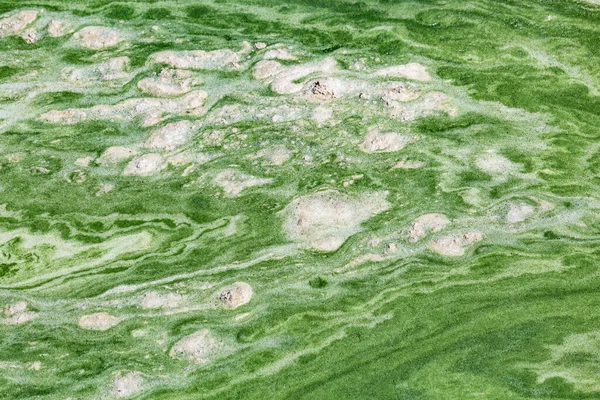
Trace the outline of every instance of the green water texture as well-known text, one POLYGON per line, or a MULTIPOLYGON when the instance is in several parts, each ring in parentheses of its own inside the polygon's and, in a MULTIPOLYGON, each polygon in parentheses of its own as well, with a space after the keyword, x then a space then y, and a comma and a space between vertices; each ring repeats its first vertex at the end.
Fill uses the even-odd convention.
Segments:
MULTIPOLYGON (((23 10, 38 10, 30 43, 19 32, 0 35, 0 399, 89 399, 123 397, 145 399, 401 399, 410 400, 481 399, 600 399, 600 2, 572 0, 376 1, 305 0, 175 1, 39 1, 0 1, 0 20, 23 10), (121 103, 129 99, 154 98, 137 85, 142 78, 156 77, 166 65, 151 60, 159 51, 226 50, 239 54, 239 63, 186 69, 180 78, 207 95, 201 112, 185 108, 160 114, 160 121, 148 122, 143 111, 67 122, 45 119, 47 113, 121 103), (274 60, 282 69, 335 59, 335 70, 314 70, 293 78, 291 84, 310 85, 311 80, 335 77, 363 83, 355 93, 311 98, 303 90, 286 94, 252 72, 271 49, 284 49, 292 58, 274 60), (335 212, 350 214, 336 222, 319 221, 314 235, 341 238, 338 246, 289 233, 312 217, 292 220, 290 206, 317 193, 329 193, 343 203, 335 212), (144 144, 157 128, 179 121, 194 121, 192 132, 176 147, 153 150, 144 144), (73 35, 88 25, 108 27, 122 35, 118 44, 98 49, 81 46, 73 35), (205 329, 211 334, 203 357, 172 355, 178 340, 205 329), (365 135, 374 130, 410 139, 399 148, 365 151, 365 135), (223 305, 221 291, 241 281, 252 287, 252 298, 236 308, 223 305), (411 63, 424 66, 431 80, 376 75, 383 68, 411 63), (426 214, 443 214, 449 223, 429 229, 417 241, 408 239, 416 218, 426 214), (401 83, 422 97, 388 106, 381 99, 389 83, 401 83), (145 154, 160 154, 161 167, 149 174, 125 173, 132 160, 145 154), (102 312, 117 318, 107 329, 82 328, 81 317, 102 312), (108 147, 134 148, 132 155, 103 163, 108 147), (460 242, 458 255, 435 251, 445 239, 460 242), (248 185, 233 189, 219 182, 222 171, 234 171, 233 185, 242 181, 248 185), (149 292, 177 303, 143 307, 149 292), (47 34, 50 21, 65 22, 61 35, 47 34), (101 64, 125 56, 125 67, 113 70, 101 64), (120 391, 118 380, 129 372, 131 393, 120 391), (312 112, 320 106, 333 114, 321 122, 312 112), (481 237, 467 243, 462 236, 473 231, 481 237)), ((160 98, 177 102, 184 94, 160 98)))

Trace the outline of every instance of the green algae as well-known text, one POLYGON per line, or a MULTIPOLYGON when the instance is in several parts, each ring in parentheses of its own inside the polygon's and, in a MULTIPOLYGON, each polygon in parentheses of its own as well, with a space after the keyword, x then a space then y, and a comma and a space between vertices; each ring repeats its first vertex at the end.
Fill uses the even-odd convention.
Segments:
POLYGON ((583 399, 599 398, 598 368, 598 194, 597 162, 600 8, 584 1, 366 1, 294 1, 262 0, 231 2, 136 1, 44 2, 0 2, 2 13, 26 9, 44 10, 31 25, 42 37, 30 44, 17 34, 0 38, 0 336, 0 398, 112 398, 116 373, 139 370, 142 382, 131 397, 154 399, 222 398, 583 399), (136 88, 139 79, 159 76, 163 67, 149 61, 152 54, 167 50, 224 50, 239 52, 239 69, 189 72, 207 94, 204 113, 165 112, 152 127, 139 115, 119 120, 110 117, 65 124, 39 119, 44 113, 106 105, 147 97, 136 88), (281 229, 287 218, 281 211, 296 198, 331 189, 369 201, 367 194, 385 192, 389 208, 368 218, 341 245, 327 252, 298 247, 281 229), (272 49, 288 50, 296 59, 278 60, 286 68, 334 57, 338 70, 301 75, 292 81, 304 85, 327 76, 364 82, 368 88, 331 98, 310 97, 303 92, 281 95, 267 82, 252 78, 253 67, 272 49), (121 44, 96 51, 76 45, 71 34, 50 38, 46 26, 52 19, 68 22, 75 32, 86 26, 112 26, 126 37, 121 44), (444 92, 450 103, 413 117, 403 108, 420 100, 387 107, 380 101, 393 82, 416 86, 421 95, 444 92), (221 347, 204 364, 173 358, 168 353, 181 338, 208 328, 221 347), (143 146, 153 129, 186 118, 197 124, 184 145, 174 150, 153 150, 143 146), (366 152, 359 147, 370 129, 416 136, 417 140, 398 150, 366 152), (428 83, 372 76, 379 68, 411 62, 421 63, 433 77, 428 83), (453 257, 433 252, 430 241, 480 231, 483 239, 464 247, 464 255, 453 257), (127 76, 112 80, 104 69, 90 77, 68 80, 68 68, 98 68, 114 57, 128 57, 127 76), (411 242, 407 233, 416 217, 441 212, 451 220, 450 225, 411 242), (232 197, 214 177, 229 169, 272 183, 246 186, 232 197), (252 287, 252 299, 235 310, 220 307, 221 289, 243 281, 252 287), (132 176, 122 174, 132 160, 149 153, 161 155, 161 168, 148 175, 132 176), (106 311, 120 320, 107 330, 88 330, 78 325, 80 317, 106 311), (181 304, 145 308, 139 299, 150 291, 181 295, 181 304), (97 160, 110 146, 124 146, 138 153, 106 164, 97 160), (320 122, 313 113, 317 105, 332 109, 332 116, 320 122), (281 159, 260 151, 283 148, 288 152, 281 159))

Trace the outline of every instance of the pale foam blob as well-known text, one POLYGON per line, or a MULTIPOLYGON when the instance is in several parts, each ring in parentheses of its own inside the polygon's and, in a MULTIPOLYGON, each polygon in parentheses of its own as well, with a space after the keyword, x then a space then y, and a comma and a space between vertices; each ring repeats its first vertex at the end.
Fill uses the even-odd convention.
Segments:
POLYGON ((388 77, 396 77, 403 78, 420 81, 427 81, 431 80, 431 77, 427 70, 423 65, 416 63, 407 63, 409 64, 392 66, 381 69, 375 72, 375 76, 388 77))
POLYGON ((361 223, 375 215, 384 211, 390 207, 389 203, 385 200, 387 192, 366 193, 358 196, 347 195, 334 190, 328 190, 300 197, 291 202, 282 212, 285 218, 283 227, 289 239, 295 241, 304 246, 326 252, 337 250, 345 241, 345 240, 359 231, 361 223))
POLYGON ((72 36, 75 41, 82 46, 94 50, 100 50, 106 48, 112 47, 123 41, 124 39, 118 31, 111 28, 100 26, 87 26, 74 34, 72 36))
POLYGON ((146 154, 129 162, 123 171, 123 175, 129 175, 148 176, 152 175, 158 171, 163 167, 163 157, 158 154, 146 154))
POLYGON ((271 87, 276 93, 283 94, 289 94, 301 91, 304 87, 304 83, 297 83, 296 81, 313 73, 322 72, 328 72, 334 70, 337 64, 335 60, 329 57, 319 61, 296 65, 288 67, 282 67, 279 63, 272 61, 261 61, 255 66, 254 73, 254 77, 258 79, 263 79, 272 78, 271 87))
POLYGON ((120 318, 111 315, 106 312, 100 312, 96 313, 82 316, 79 320, 79 326, 84 329, 90 330, 105 331, 116 325, 120 322, 120 318))
POLYGON ((46 122, 57 124, 74 124, 88 120, 105 120, 130 122, 139 117, 143 126, 153 126, 161 122, 164 118, 165 114, 173 114, 200 115, 204 113, 203 104, 207 96, 206 92, 198 90, 174 99, 140 98, 128 99, 114 105, 99 105, 88 108, 74 108, 63 110, 52 110, 41 115, 40 119, 46 122))
POLYGON ((184 51, 164 51, 151 55, 150 60, 155 63, 164 64, 174 68, 205 70, 234 69, 239 69, 240 55, 232 50, 226 49, 221 50, 207 51, 200 50, 184 51))
POLYGON ((476 159, 475 163, 478 168, 484 172, 492 174, 503 175, 511 173, 518 172, 519 166, 512 162, 505 157, 492 151, 482 154, 476 159))
POLYGON ((49 36, 54 38, 61 37, 73 32, 70 24, 62 21, 55 20, 51 20, 48 25, 47 28, 49 36))
POLYGON ((266 79, 276 75, 281 72, 284 68, 281 64, 275 61, 264 60, 259 62, 254 66, 253 71, 253 77, 258 80, 266 79))
POLYGON ((191 91, 193 87, 197 82, 192 76, 191 71, 164 68, 157 76, 142 79, 136 84, 139 90, 157 97, 174 97, 183 95, 191 91))
POLYGON ((263 59, 268 60, 276 59, 283 60, 295 60, 296 58, 295 56, 291 54, 288 50, 284 49, 271 49, 267 51, 263 54, 263 59))
POLYGON ((119 146, 108 147, 104 152, 96 161, 98 164, 103 165, 109 164, 116 163, 129 159, 138 154, 137 150, 131 148, 119 146))
POLYGON ((27 311, 28 304, 24 301, 20 301, 13 304, 7 305, 4 311, 6 318, 2 320, 0 320, 0 324, 15 325, 20 325, 30 321, 38 317, 38 313, 29 311, 27 311))
POLYGON ((522 202, 509 202, 509 209, 506 215, 506 219, 507 223, 511 224, 515 224, 524 221, 535 212, 535 207, 529 204, 522 202))
POLYGON ((169 353, 170 356, 175 359, 181 359, 193 362, 199 364, 204 364, 222 348, 221 344, 211 333, 208 329, 203 329, 184 337, 174 344, 169 353))
POLYGON ((116 397, 121 398, 125 398, 130 397, 142 391, 143 380, 142 373, 138 371, 132 371, 126 372, 120 371, 115 374, 112 383, 111 394, 116 397))
POLYGON ((409 242, 415 242, 431 233, 439 232, 449 224, 450 220, 445 215, 436 213, 424 214, 414 220, 411 224, 408 231, 408 238, 409 242))
POLYGON ((273 180, 269 178, 259 178, 237 170, 231 169, 227 169, 218 173, 215 177, 213 181, 214 184, 222 188, 226 197, 236 197, 244 190, 251 187, 265 185, 273 182, 273 180))
POLYGON ((193 129, 193 125, 190 121, 184 120, 170 123, 153 131, 144 146, 151 149, 173 150, 184 144, 188 139, 193 129))
POLYGON ((305 95, 310 99, 317 100, 330 100, 340 98, 347 95, 367 88, 366 83, 361 81, 344 79, 333 77, 328 77, 309 82, 304 90, 305 95))
POLYGON ((260 149, 255 155, 263 160, 263 165, 269 165, 278 166, 282 165, 291 158, 291 152, 283 145, 276 145, 271 147, 260 149))
POLYGON ((220 290, 217 296, 219 303, 230 309, 235 309, 247 303, 251 300, 253 293, 252 287, 248 284, 244 282, 236 282, 229 287, 224 288, 220 290))
POLYGON ((476 242, 481 241, 483 237, 480 232, 466 232, 468 233, 453 234, 435 239, 429 242, 427 246, 429 249, 443 256, 454 257, 458 257, 464 255, 467 248, 476 242))
POLYGON ((27 26, 36 20, 38 16, 38 11, 32 10, 24 10, 15 13, 0 20, 0 37, 10 36, 17 35, 21 33, 25 30, 27 26))
POLYGON ((376 130, 372 130, 365 136, 360 148, 360 149, 367 153, 388 152, 395 152, 401 150, 408 144, 418 140, 413 136, 408 136, 398 133, 393 132, 381 133, 376 130))
POLYGON ((140 300, 140 305, 145 309, 173 308, 177 307, 181 303, 183 298, 180 294, 176 293, 161 293, 154 291, 149 291, 142 296, 140 300))

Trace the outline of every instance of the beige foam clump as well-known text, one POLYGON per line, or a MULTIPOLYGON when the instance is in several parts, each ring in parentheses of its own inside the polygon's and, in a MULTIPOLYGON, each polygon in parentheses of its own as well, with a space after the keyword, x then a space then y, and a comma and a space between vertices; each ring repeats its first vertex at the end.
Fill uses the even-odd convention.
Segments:
POLYGON ((499 154, 493 152, 489 152, 479 156, 476 160, 475 163, 478 168, 484 172, 492 174, 504 175, 505 174, 518 171, 518 165, 512 162, 503 156, 499 154))
POLYGON ((158 154, 145 154, 140 157, 133 160, 128 163, 123 172, 123 175, 129 176, 133 175, 142 176, 148 176, 152 175, 158 171, 163 167, 163 157, 158 154))
POLYGON ((334 77, 327 77, 316 80, 309 83, 304 90, 305 95, 310 99, 319 100, 329 100, 339 98, 366 88, 366 83, 356 80, 341 79, 334 77))
POLYGON ((111 315, 106 312, 100 312, 96 313, 82 316, 79 320, 79 326, 84 329, 91 330, 101 331, 105 331, 116 325, 120 322, 120 318, 111 315))
POLYGON ((192 89, 188 79, 181 82, 165 82, 155 78, 145 78, 140 80, 137 85, 141 92, 153 95, 159 97, 175 97, 187 93, 192 89))
POLYGON ((275 61, 264 60, 259 62, 254 66, 253 71, 253 77, 258 80, 266 79, 274 76, 283 71, 284 67, 279 63, 275 61))
POLYGON ((20 313, 25 312, 27 308, 27 304, 25 301, 21 301, 16 303, 6 306, 5 310, 5 314, 10 315, 14 315, 20 313))
POLYGON ((97 84, 101 81, 129 80, 132 76, 132 74, 125 72, 130 63, 129 57, 122 56, 110 59, 104 62, 91 66, 79 68, 67 67, 61 71, 62 76, 67 80, 74 83, 81 84, 90 83, 97 84))
POLYGON ((271 88, 276 92, 280 94, 289 94, 299 92, 303 87, 303 83, 296 83, 294 82, 310 74, 320 72, 328 72, 333 70, 337 64, 333 58, 328 57, 320 61, 292 66, 287 68, 277 75, 271 84, 271 88))
POLYGON ((430 233, 439 232, 449 224, 450 220, 445 215, 436 213, 424 214, 415 219, 411 224, 408 231, 408 238, 409 242, 415 242, 426 236, 430 233))
POLYGON ((106 48, 112 47, 123 41, 124 39, 118 31, 111 28, 100 26, 87 26, 75 33, 72 36, 75 41, 82 46, 92 50, 100 50, 106 48))
POLYGON ((126 160, 138 154, 137 150, 131 148, 119 146, 113 146, 106 149, 102 155, 98 158, 96 162, 101 165, 111 164, 126 160))
POLYGON ((38 12, 34 10, 22 10, 11 15, 7 16, 0 20, 0 38, 4 37, 9 36, 17 35, 21 33, 25 30, 27 26, 36 20, 38 16, 38 12))
POLYGON ((82 167, 88 167, 93 160, 93 157, 87 156, 88 157, 83 157, 77 158, 74 162, 75 165, 82 167))
POLYGON ((184 120, 170 123, 153 131, 145 144, 145 147, 153 149, 173 150, 184 144, 187 140, 193 129, 193 125, 190 121, 184 120))
POLYGON ((375 76, 386 77, 393 77, 404 78, 412 80, 423 81, 430 81, 431 77, 427 70, 425 66, 417 63, 407 63, 409 64, 392 66, 381 69, 375 72, 375 76))
POLYGON ((222 188, 226 197, 236 197, 245 189, 255 186, 265 185, 273 182, 273 179, 269 178, 259 178, 234 169, 225 169, 217 174, 212 182, 222 188))
POLYGON ((6 306, 4 312, 7 318, 1 321, 0 323, 11 325, 20 325, 30 321, 38 317, 38 313, 34 312, 27 311, 28 304, 24 301, 20 301, 6 306))
POLYGON ((203 364, 209 361, 210 358, 216 354, 222 349, 222 345, 211 333, 208 329, 203 329, 184 337, 174 344, 169 353, 170 358, 187 360, 197 364, 203 364))
POLYGON ((368 153, 376 153, 393 152, 401 150, 407 145, 417 140, 418 139, 412 136, 408 136, 393 132, 381 133, 376 130, 372 130, 365 136, 360 148, 361 150, 368 153))
POLYGON ((291 155, 290 151, 283 145, 276 145, 271 147, 260 149, 256 154, 256 156, 263 159, 263 164, 266 165, 280 166, 290 159, 291 155))
POLYGON ((183 51, 164 51, 153 54, 150 58, 151 62, 168 65, 173 68, 189 69, 196 70, 213 70, 228 69, 232 70, 239 69, 240 55, 229 49, 221 49, 223 50, 205 51, 201 50, 183 51))
POLYGON ((145 309, 172 308, 176 307, 182 302, 183 298, 180 294, 174 293, 159 293, 155 291, 149 291, 142 296, 140 300, 140 305, 145 309))
POLYGON ((113 378, 111 394, 116 397, 121 398, 125 398, 130 397, 142 391, 143 379, 142 373, 138 371, 130 371, 128 372, 118 371, 113 378))
POLYGON ((220 290, 217 296, 218 301, 227 308, 235 309, 247 303, 251 300, 253 293, 252 287, 248 284, 244 282, 236 282, 231 286, 220 290))
POLYGON ((168 114, 177 114, 184 113, 187 115, 200 115, 205 112, 202 106, 207 96, 207 92, 196 90, 176 99, 137 98, 125 100, 114 105, 100 105, 84 109, 78 109, 54 110, 44 113, 40 117, 43 121, 56 124, 74 124, 88 120, 103 120, 108 119, 114 121, 122 121, 131 122, 136 118, 140 117, 142 126, 153 126, 161 122, 163 115, 168 114))
POLYGON ((405 107, 404 103, 410 102, 419 98, 422 93, 413 87, 402 82, 388 82, 379 92, 381 95, 381 100, 386 107, 397 108, 405 107))
POLYGON ((294 60, 297 58, 285 49, 270 49, 264 53, 263 58, 265 60, 279 59, 280 60, 294 60))
POLYGON ((506 220, 508 224, 514 224, 525 221, 527 218, 535 212, 535 208, 531 205, 523 202, 510 202, 508 211, 506 215, 506 220))
POLYGON ((457 234, 453 234, 435 239, 429 242, 427 246, 429 249, 443 256, 454 257, 458 257, 464 255, 467 247, 477 242, 482 240, 483 236, 480 232, 466 232, 468 233, 457 234))
POLYGON ((288 239, 298 242, 302 246, 325 252, 335 251, 344 243, 346 239, 358 232, 362 223, 373 216, 386 210, 391 206, 386 200, 387 192, 364 193, 360 195, 352 196, 333 190, 326 190, 297 198, 286 206, 282 213, 285 219, 283 227, 288 239))
POLYGON ((47 28, 49 36, 54 38, 61 37, 73 32, 71 25, 65 22, 56 20, 51 20, 48 25, 47 28))
POLYGON ((84 109, 68 109, 66 110, 53 110, 48 112, 41 115, 40 118, 46 122, 54 123, 73 124, 77 123, 86 119, 87 118, 87 114, 84 109))
POLYGON ((33 28, 29 28, 24 31, 21 35, 21 37, 26 43, 31 44, 37 42, 42 36, 37 30, 33 28))
POLYGON ((337 64, 333 58, 329 57, 322 60, 308 63, 285 67, 274 61, 263 60, 255 65, 253 74, 255 78, 259 80, 270 79, 271 87, 274 92, 281 94, 292 94, 300 91, 304 88, 304 83, 297 83, 298 80, 311 74, 319 72, 326 72, 333 71, 337 64))
POLYGON ((174 97, 183 95, 191 91, 196 82, 191 76, 190 71, 164 68, 157 76, 141 79, 137 84, 138 89, 143 92, 159 97, 174 97))

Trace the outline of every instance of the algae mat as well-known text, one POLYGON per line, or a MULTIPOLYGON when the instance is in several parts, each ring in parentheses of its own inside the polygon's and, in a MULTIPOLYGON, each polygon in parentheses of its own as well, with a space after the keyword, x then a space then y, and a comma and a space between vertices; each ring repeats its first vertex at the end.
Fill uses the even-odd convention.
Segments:
POLYGON ((600 215, 600 79, 600 7, 597 2, 569 0, 381 1, 297 0, 72 2, 43 0, 0 2, 0 399, 587 399, 600 398, 600 215))

